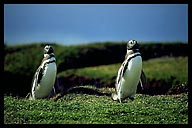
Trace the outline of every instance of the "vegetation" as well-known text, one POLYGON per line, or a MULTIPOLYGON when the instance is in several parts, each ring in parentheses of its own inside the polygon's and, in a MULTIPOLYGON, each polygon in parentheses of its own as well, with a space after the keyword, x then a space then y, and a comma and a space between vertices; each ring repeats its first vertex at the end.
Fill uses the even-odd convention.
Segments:
MULTIPOLYGON (((107 64, 121 63, 124 59, 126 51, 126 42, 105 42, 103 43, 95 43, 80 45, 71 46, 67 46, 59 45, 55 43, 51 43, 55 51, 55 55, 57 59, 58 72, 69 69, 74 68, 80 68, 90 66, 95 66, 107 64)), ((36 42, 31 44, 24 45, 6 46, 5 49, 5 60, 4 65, 5 65, 4 69, 7 71, 14 72, 21 74, 28 72, 30 74, 34 74, 31 72, 35 72, 36 68, 38 67, 43 56, 43 49, 45 45, 50 43, 43 43, 37 44, 36 42)), ((173 57, 182 56, 188 56, 187 48, 188 44, 181 43, 170 43, 166 44, 162 43, 153 44, 153 43, 140 44, 140 49, 143 59, 146 60, 163 56, 175 56, 173 57)))
MULTIPOLYGON (((68 93, 63 97, 56 101, 43 99, 39 100, 30 101, 26 99, 19 98, 8 96, 4 96, 4 123, 7 124, 63 124, 188 124, 188 94, 184 93, 177 95, 160 95, 152 96, 141 94, 136 94, 135 101, 130 101, 128 100, 123 103, 112 101, 110 97, 105 95, 100 96, 92 94, 87 94, 84 92, 77 93, 68 93)), ((87 88, 91 89, 96 92, 106 93, 110 92, 114 92, 114 89, 108 88, 100 88, 100 89, 89 86, 85 86, 81 88, 87 88)))
POLYGON ((59 94, 51 99, 30 100, 23 98, 29 92, 31 88, 30 84, 35 71, 39 65, 43 56, 43 52, 42 50, 45 45, 43 42, 38 44, 19 45, 13 46, 4 45, 4 80, 6 84, 4 84, 4 124, 90 124, 188 124, 188 55, 187 50, 188 44, 180 43, 146 43, 140 45, 140 49, 143 59, 143 68, 148 80, 148 85, 143 92, 137 93, 134 101, 126 100, 122 103, 120 103, 111 99, 111 93, 115 92, 114 84, 118 69, 124 58, 126 50, 126 42, 105 42, 101 43, 85 44, 74 46, 64 46, 54 43, 50 43, 54 47, 57 63, 59 84, 66 92, 62 94, 59 99, 59 94), (173 95, 159 95, 161 94, 175 94, 173 95), (9 95, 11 92, 12 96, 9 95))
MULTIPOLYGON (((4 60, 4 80, 6 84, 5 89, 5 93, 10 94, 22 96, 26 96, 26 94, 30 91, 31 87, 31 81, 36 70, 40 63, 43 56, 43 48, 47 43, 43 42, 41 43, 33 43, 25 45, 21 45, 9 46, 5 45, 4 52, 5 55, 4 60)), ((102 43, 97 43, 85 44, 73 46, 67 46, 59 45, 55 43, 51 43, 55 51, 55 57, 56 55, 58 73, 71 69, 83 68, 85 67, 105 65, 121 63, 124 58, 126 50, 126 42, 104 42, 102 43)), ((140 49, 143 59, 144 60, 148 60, 152 58, 155 58, 163 56, 170 56, 174 57, 183 56, 188 56, 187 48, 189 44, 178 42, 168 43, 148 43, 140 44, 140 49)), ((106 75, 106 77, 101 79, 103 82, 107 82, 106 84, 110 84, 110 82, 108 83, 106 79, 115 79, 113 74, 113 77, 106 75)))
MULTIPOLYGON (((149 83, 147 87, 148 93, 164 94, 169 91, 169 93, 174 94, 178 93, 179 92, 174 92, 173 88, 179 88, 179 90, 177 91, 183 92, 187 92, 188 90, 187 84, 183 84, 185 85, 183 86, 180 85, 188 81, 188 57, 160 57, 162 58, 157 58, 148 60, 143 62, 143 71, 144 71, 149 83), (150 89, 154 89, 153 92, 149 92, 150 89), (165 89, 167 90, 162 90, 165 89)), ((67 79, 65 83, 70 84, 70 86, 74 86, 90 84, 94 85, 98 87, 114 87, 116 76, 121 63, 116 64, 106 65, 105 65, 90 67, 75 69, 70 69, 65 71, 58 74, 58 78, 64 77, 63 78, 63 79, 67 79), (74 77, 69 77, 69 76, 73 76, 74 77)))

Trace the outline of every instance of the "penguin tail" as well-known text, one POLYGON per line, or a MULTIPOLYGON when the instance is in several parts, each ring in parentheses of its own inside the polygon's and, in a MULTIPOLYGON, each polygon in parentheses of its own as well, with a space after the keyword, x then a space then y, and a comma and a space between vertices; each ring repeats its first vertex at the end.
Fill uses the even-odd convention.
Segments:
POLYGON ((31 93, 30 94, 29 92, 25 98, 31 100, 33 99, 31 93))
POLYGON ((30 94, 29 92, 25 98, 29 98, 31 96, 31 92, 30 94))

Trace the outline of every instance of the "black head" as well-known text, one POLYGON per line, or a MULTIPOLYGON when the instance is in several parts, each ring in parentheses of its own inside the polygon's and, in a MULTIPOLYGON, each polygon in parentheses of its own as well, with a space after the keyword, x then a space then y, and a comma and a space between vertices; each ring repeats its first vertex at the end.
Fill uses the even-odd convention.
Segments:
POLYGON ((53 48, 49 45, 46 45, 44 48, 44 54, 49 54, 54 53, 54 52, 53 48))
POLYGON ((136 40, 132 40, 128 41, 127 46, 128 51, 129 50, 138 49, 138 44, 136 40))

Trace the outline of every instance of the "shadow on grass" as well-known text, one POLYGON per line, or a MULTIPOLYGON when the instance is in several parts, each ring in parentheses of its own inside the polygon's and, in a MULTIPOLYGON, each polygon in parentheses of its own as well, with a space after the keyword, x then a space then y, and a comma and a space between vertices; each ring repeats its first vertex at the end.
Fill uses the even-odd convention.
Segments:
POLYGON ((92 95, 103 96, 107 96, 111 97, 111 93, 106 93, 99 91, 99 90, 87 87, 77 86, 73 87, 72 87, 68 89, 68 90, 64 92, 60 92, 55 95, 52 95, 50 99, 57 101, 59 99, 63 97, 68 94, 74 93, 75 94, 85 94, 92 95))
POLYGON ((87 94, 91 95, 104 96, 111 96, 111 93, 105 93, 101 92, 96 89, 92 89, 87 87, 73 87, 67 90, 67 94, 71 93, 80 94, 87 94))

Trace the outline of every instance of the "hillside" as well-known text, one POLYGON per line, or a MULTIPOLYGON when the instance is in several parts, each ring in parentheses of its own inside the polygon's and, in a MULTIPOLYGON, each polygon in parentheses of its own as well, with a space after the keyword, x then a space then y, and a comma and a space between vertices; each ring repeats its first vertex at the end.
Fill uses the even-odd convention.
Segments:
POLYGON ((64 46, 56 44, 50 44, 54 47, 58 71, 57 77, 59 84, 56 88, 59 98, 54 97, 50 99, 29 100, 24 98, 31 88, 31 80, 43 56, 43 52, 42 50, 46 43, 11 46, 5 46, 4 67, 4 95, 4 124, 188 124, 188 48, 188 44, 178 43, 159 43, 155 44, 151 43, 141 44, 140 49, 143 59, 143 69, 149 82, 143 91, 139 86, 134 101, 126 100, 122 103, 111 100, 111 93, 115 92, 114 84, 118 69, 122 61, 123 61, 126 48, 126 44, 122 42, 106 42, 104 43, 97 43, 72 46, 64 46))
MULTIPOLYGON (((125 55, 126 49, 126 42, 104 42, 102 43, 96 43, 86 44, 71 46, 65 46, 52 43, 52 45, 55 51, 55 57, 56 55, 58 73, 71 69, 75 69, 93 66, 106 65, 120 63, 123 61, 125 55)), ((43 56, 43 48, 46 43, 33 43, 25 45, 7 46, 5 45, 4 51, 5 49, 4 74, 4 79, 6 83, 5 89, 5 93, 10 94, 10 93, 14 95, 24 96, 30 91, 31 87, 31 81, 36 70, 40 63, 43 56)), ((180 56, 188 56, 187 48, 188 44, 176 42, 174 43, 152 43, 140 44, 140 50, 144 61, 153 58, 157 58, 163 56, 177 57, 180 56)))
MULTIPOLYGON (((188 91, 187 83, 188 79, 188 58, 186 57, 160 57, 162 58, 157 58, 148 60, 143 62, 143 71, 144 71, 147 78, 148 84, 145 88, 143 92, 139 86, 138 91, 140 93, 152 94, 150 95, 157 94, 175 94, 188 91), (152 65, 153 66, 148 66, 148 65, 152 65), (181 86, 182 84, 185 86, 181 86)), ((100 88, 103 87, 114 87, 118 69, 120 67, 120 63, 117 64, 105 65, 90 67, 75 69, 70 69, 65 71, 58 74, 58 80, 60 81, 64 81, 59 85, 64 88, 66 88, 62 90, 68 90, 66 89, 74 86, 85 85, 90 84, 100 88)))

